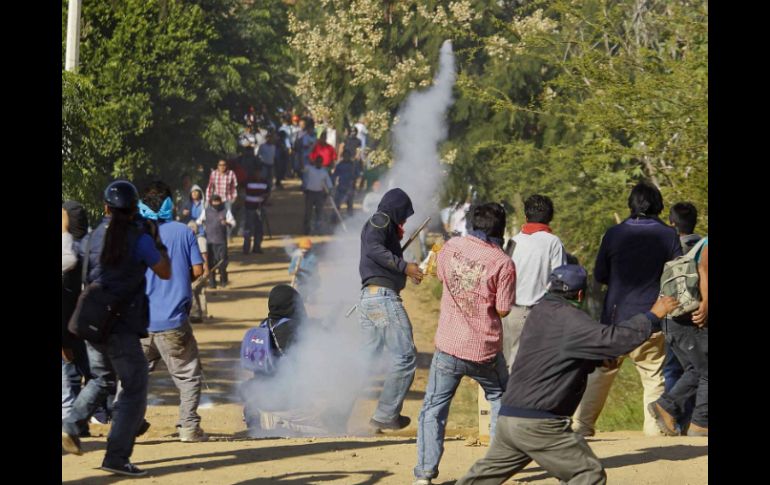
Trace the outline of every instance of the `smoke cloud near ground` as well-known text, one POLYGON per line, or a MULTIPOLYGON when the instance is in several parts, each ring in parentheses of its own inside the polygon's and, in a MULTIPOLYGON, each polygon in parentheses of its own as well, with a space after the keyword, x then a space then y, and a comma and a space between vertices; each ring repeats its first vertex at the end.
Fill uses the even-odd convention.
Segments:
MULTIPOLYGON (((368 393, 377 397, 376 389, 367 389, 370 384, 369 375, 387 363, 373 362, 360 352, 358 311, 345 318, 347 311, 358 302, 361 290, 358 269, 360 253, 360 231, 371 215, 359 212, 346 221, 347 233, 339 225, 332 240, 322 247, 315 245, 320 261, 320 285, 310 297, 308 312, 311 318, 303 326, 296 343, 282 360, 277 374, 269 379, 260 379, 248 392, 248 398, 273 421, 283 421, 277 428, 256 434, 284 437, 299 432, 310 435, 345 434, 362 427, 362 423, 348 422, 357 399, 368 393)), ((429 215, 437 213, 436 196, 444 180, 437 145, 447 137, 446 113, 452 102, 452 89, 456 78, 455 61, 451 42, 447 40, 441 47, 438 71, 430 88, 411 93, 401 108, 394 129, 394 165, 382 185, 388 189, 399 187, 411 197, 415 212, 405 226, 407 236, 429 215)))

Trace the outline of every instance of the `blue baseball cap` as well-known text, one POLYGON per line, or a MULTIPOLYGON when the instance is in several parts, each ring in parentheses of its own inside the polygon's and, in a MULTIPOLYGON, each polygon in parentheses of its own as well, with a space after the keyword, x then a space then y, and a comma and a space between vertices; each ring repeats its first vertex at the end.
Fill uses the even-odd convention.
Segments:
POLYGON ((576 291, 585 289, 587 284, 587 272, 582 266, 574 264, 566 264, 558 267, 554 269, 549 277, 549 288, 566 292, 576 291))

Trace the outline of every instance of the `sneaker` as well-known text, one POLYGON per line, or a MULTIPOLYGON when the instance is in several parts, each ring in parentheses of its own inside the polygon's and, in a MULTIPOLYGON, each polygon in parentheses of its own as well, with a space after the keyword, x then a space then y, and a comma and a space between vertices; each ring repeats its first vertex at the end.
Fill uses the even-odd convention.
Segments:
POLYGON ((257 254, 262 254, 264 253, 262 249, 260 248, 255 248, 252 252, 252 253, 257 254))
POLYGON ((418 478, 420 479, 415 479, 412 484, 413 485, 432 485, 432 483, 431 479, 427 478, 418 478))
POLYGON ((648 405, 647 409, 651 416, 655 418, 656 424, 662 433, 668 436, 679 436, 674 417, 671 415, 656 402, 653 402, 648 405))
POLYGON ((121 465, 115 465, 107 464, 103 462, 100 468, 102 470, 121 475, 138 477, 147 475, 147 471, 139 469, 139 468, 129 462, 127 462, 121 465))
POLYGON ((181 427, 179 430, 180 441, 185 442, 201 442, 208 441, 208 435, 198 426, 193 428, 189 428, 181 427))
POLYGON ((62 448, 66 451, 78 455, 84 454, 80 445, 80 440, 78 436, 72 435, 62 430, 62 448))
POLYGON ((395 420, 388 422, 380 422, 372 418, 369 422, 372 427, 379 429, 387 429, 398 430, 402 429, 406 427, 410 424, 411 420, 408 416, 399 415, 395 420))
POLYGON ((138 437, 146 433, 150 427, 151 426, 149 422, 147 420, 143 420, 142 424, 140 424, 135 436, 138 437))

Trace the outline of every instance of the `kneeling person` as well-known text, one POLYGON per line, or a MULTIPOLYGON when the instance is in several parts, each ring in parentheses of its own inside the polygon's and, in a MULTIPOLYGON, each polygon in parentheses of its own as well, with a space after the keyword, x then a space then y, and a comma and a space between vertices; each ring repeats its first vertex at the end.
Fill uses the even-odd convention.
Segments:
POLYGON ((587 377, 597 366, 597 361, 608 361, 628 352, 647 340, 652 333, 660 330, 660 320, 679 304, 674 298, 660 297, 649 311, 638 314, 625 321, 612 326, 601 325, 579 309, 586 285, 586 272, 581 266, 565 265, 555 269, 550 276, 548 293, 531 311, 523 328, 518 354, 513 364, 497 422, 496 432, 486 456, 474 464, 470 470, 456 485, 483 484, 501 484, 534 460, 551 474, 568 483, 606 484, 606 474, 600 462, 581 435, 571 430, 571 418, 585 390, 587 377))

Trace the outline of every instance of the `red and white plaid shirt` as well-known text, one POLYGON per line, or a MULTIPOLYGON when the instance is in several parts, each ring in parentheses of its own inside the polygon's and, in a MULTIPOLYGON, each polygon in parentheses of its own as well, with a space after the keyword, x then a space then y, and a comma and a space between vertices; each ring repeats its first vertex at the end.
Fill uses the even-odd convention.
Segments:
POLYGON ((216 193, 221 196, 223 201, 234 201, 237 196, 237 180, 233 170, 227 170, 224 174, 215 168, 211 173, 209 182, 206 193, 206 199, 210 200, 212 194, 216 193))
POLYGON ((495 244, 485 242, 473 236, 451 238, 437 255, 437 275, 443 283, 439 322, 435 340, 436 348, 455 357, 474 362, 488 362, 502 349, 502 322, 497 312, 508 312, 514 303, 516 274, 512 260, 495 244))

